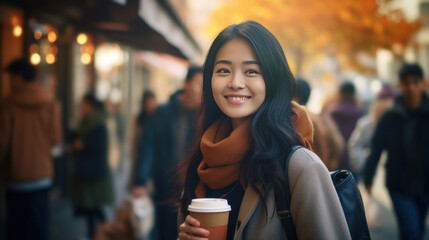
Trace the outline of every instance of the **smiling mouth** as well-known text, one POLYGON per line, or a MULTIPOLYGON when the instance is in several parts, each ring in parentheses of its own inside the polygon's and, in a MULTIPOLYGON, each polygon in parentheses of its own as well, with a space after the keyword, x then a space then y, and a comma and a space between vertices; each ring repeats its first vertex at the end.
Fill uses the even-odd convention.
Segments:
POLYGON ((251 97, 249 96, 225 96, 226 100, 230 103, 236 105, 242 104, 248 101, 251 97))

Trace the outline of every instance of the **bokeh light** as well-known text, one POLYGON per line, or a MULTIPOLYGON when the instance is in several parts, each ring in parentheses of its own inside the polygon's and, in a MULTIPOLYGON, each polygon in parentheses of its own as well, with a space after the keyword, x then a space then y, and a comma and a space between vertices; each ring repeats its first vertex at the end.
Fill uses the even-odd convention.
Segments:
POLYGON ((85 65, 89 65, 87 64, 91 63, 91 61, 92 59, 90 54, 86 53, 85 53, 81 55, 81 63, 85 65))
POLYGON ((19 25, 20 20, 18 16, 17 15, 13 15, 11 18, 11 24, 15 26, 15 25, 19 25))
POLYGON ((78 44, 83 45, 88 41, 88 38, 86 34, 82 33, 81 33, 77 36, 76 40, 78 44))
POLYGON ((40 40, 43 34, 42 33, 40 30, 36 30, 34 33, 34 37, 36 40, 40 40))
POLYGON ((18 26, 14 26, 13 31, 13 35, 16 37, 20 37, 22 35, 23 31, 21 26, 17 25, 18 26))
POLYGON ((56 62, 55 61, 56 59, 54 54, 50 53, 51 54, 47 54, 45 58, 45 59, 48 64, 52 64, 56 62))
POLYGON ((48 41, 52 43, 54 43, 57 39, 57 35, 54 31, 50 31, 49 33, 48 31, 47 37, 48 41))
POLYGON ((118 44, 103 44, 99 46, 95 52, 95 67, 98 71, 107 72, 108 72, 115 67, 119 66, 123 64, 125 60, 124 57, 124 53, 118 44))
POLYGON ((86 44, 88 45, 81 46, 80 51, 82 53, 86 53, 93 54, 94 52, 94 46, 91 44, 86 44))
POLYGON ((33 53, 32 55, 31 53, 30 60, 31 64, 36 65, 38 65, 41 61, 41 56, 37 53, 33 53))

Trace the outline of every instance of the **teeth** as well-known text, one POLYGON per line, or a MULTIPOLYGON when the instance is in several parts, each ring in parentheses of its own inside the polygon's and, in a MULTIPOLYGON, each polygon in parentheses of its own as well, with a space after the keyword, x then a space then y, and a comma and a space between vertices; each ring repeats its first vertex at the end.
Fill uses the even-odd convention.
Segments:
POLYGON ((235 101, 242 101, 247 99, 247 97, 228 97, 231 99, 235 101))

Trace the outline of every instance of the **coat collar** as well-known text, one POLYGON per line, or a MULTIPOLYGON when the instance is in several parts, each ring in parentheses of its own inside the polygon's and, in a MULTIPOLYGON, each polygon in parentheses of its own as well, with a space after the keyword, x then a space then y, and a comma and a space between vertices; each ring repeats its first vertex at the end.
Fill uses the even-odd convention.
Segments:
POLYGON ((249 184, 247 187, 242 200, 236 225, 236 231, 234 235, 234 240, 240 239, 240 235, 241 235, 244 228, 247 224, 250 218, 254 212, 259 203, 261 199, 261 197, 257 190, 249 184))
MULTIPOLYGON (((403 104, 402 96, 403 95, 399 96, 395 99, 395 104, 393 108, 392 109, 393 112, 405 117, 408 115, 408 111, 407 110, 403 104)), ((429 114, 429 99, 426 93, 422 93, 422 100, 419 110, 422 114, 429 114)))

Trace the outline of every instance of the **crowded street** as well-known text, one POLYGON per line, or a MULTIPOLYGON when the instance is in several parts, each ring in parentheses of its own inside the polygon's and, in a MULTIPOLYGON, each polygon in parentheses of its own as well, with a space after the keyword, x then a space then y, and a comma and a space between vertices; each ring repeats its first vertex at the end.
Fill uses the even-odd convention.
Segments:
POLYGON ((429 18, 429 0, 284 0, 227 0, 211 1, 189 0, 0 0, 0 240, 245 240, 250 239, 429 240, 429 18))

